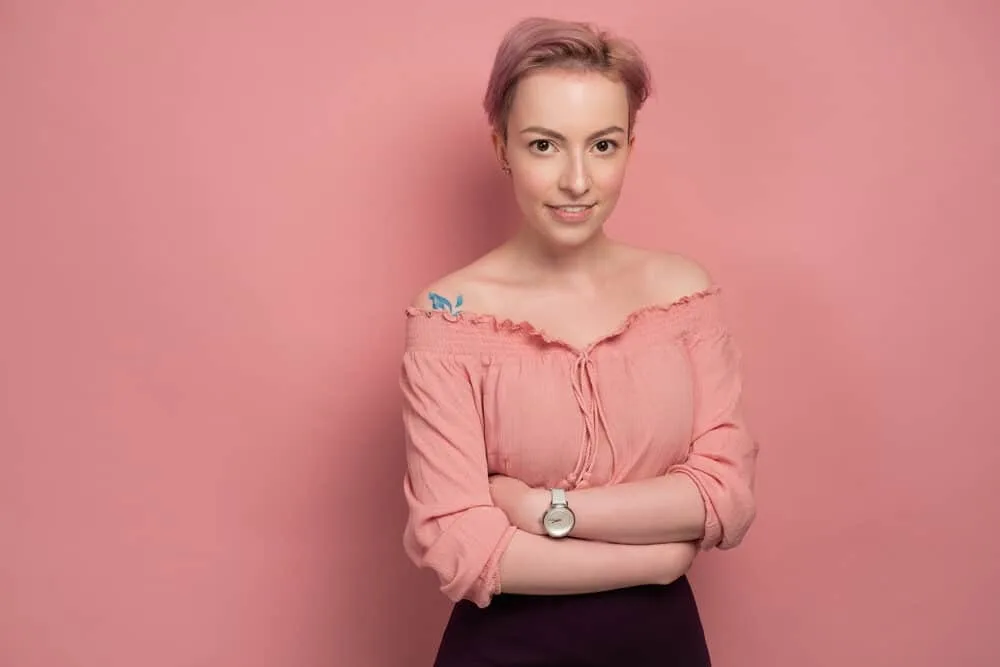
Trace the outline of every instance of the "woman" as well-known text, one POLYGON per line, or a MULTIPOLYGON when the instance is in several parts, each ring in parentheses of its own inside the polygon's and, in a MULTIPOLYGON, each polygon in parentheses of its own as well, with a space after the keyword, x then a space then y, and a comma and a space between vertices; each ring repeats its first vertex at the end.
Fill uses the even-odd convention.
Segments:
POLYGON ((503 245, 423 290, 407 312, 407 340, 402 369, 407 459, 404 493, 410 509, 403 542, 412 561, 437 572, 443 593, 456 603, 438 652, 437 667, 544 665, 708 666, 710 662, 697 608, 685 575, 699 550, 734 547, 742 540, 754 517, 753 480, 757 449, 741 418, 738 354, 720 314, 720 291, 696 262, 679 255, 631 247, 611 239, 603 229, 618 200, 635 140, 635 117, 648 94, 648 73, 638 51, 627 42, 582 24, 532 18, 514 26, 499 47, 485 99, 497 160, 509 179, 523 218, 519 231, 503 245))

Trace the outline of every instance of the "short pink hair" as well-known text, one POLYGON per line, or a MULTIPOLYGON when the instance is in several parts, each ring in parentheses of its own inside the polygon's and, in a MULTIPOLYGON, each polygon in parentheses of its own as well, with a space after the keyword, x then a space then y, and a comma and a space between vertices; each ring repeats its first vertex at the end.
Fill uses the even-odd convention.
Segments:
POLYGON ((501 136, 506 137, 508 117, 518 82, 528 73, 547 68, 575 69, 598 72, 623 83, 627 90, 629 105, 629 132, 631 133, 637 113, 650 94, 651 86, 648 68, 638 48, 632 43, 586 23, 546 18, 535 17, 521 20, 507 32, 498 48, 483 104, 491 125, 501 136))

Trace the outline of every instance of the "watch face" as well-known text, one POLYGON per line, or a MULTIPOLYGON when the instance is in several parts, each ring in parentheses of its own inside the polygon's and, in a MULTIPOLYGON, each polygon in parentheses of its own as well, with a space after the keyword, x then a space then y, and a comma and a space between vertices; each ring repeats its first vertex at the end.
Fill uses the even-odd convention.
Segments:
POLYGON ((563 537, 567 535, 573 527, 575 520, 573 513, 567 508, 561 507, 551 508, 545 515, 544 520, 544 526, 548 534, 553 537, 563 537))

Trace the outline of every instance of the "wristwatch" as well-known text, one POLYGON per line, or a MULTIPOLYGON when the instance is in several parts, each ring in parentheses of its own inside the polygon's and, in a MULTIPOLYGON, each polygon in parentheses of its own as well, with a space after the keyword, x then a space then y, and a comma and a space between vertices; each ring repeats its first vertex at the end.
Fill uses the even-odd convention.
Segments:
POLYGON ((551 538, 564 538, 571 532, 575 523, 575 515, 568 505, 565 489, 553 488, 551 492, 551 504, 542 517, 542 523, 545 531, 551 538))

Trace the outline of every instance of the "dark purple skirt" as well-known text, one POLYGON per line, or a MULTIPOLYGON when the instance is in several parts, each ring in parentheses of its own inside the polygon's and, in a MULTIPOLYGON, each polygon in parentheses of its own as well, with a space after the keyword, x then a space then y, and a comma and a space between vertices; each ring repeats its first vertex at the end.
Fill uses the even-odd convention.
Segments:
POLYGON ((495 597, 487 608, 481 610, 469 601, 461 601, 455 605, 441 641, 434 667, 710 667, 710 658, 700 618, 692 591, 685 576, 669 585, 649 585, 599 593, 565 596, 534 596, 503 594, 495 597))

